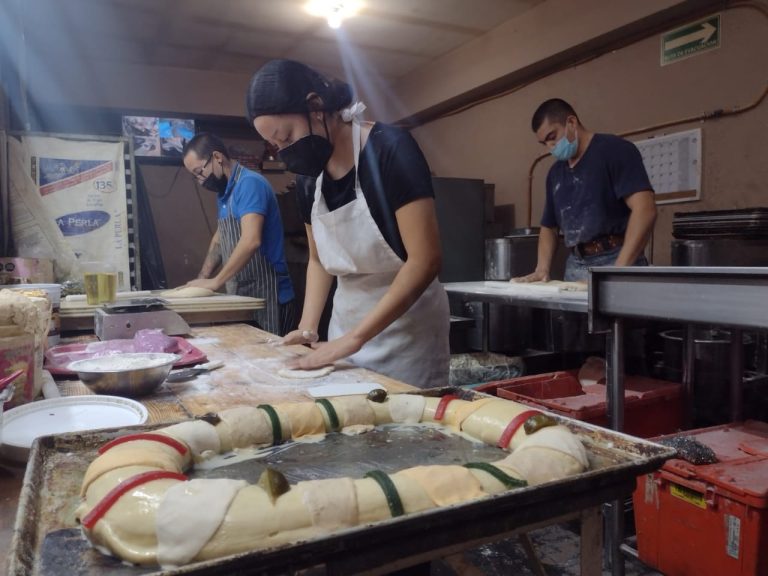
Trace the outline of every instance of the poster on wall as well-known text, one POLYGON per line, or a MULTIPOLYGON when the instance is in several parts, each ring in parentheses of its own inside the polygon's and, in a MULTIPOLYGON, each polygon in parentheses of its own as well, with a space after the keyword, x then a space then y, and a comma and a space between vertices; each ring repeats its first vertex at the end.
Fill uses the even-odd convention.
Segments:
POLYGON ((123 142, 103 142, 68 140, 48 137, 26 136, 21 139, 28 173, 50 219, 55 222, 63 237, 79 261, 94 261, 110 263, 118 271, 118 290, 130 290, 130 277, 128 239, 127 197, 123 148, 123 142))
POLYGON ((37 192, 37 185, 30 175, 30 164, 28 156, 20 140, 16 138, 8 138, 9 180, 9 207, 11 230, 11 235, 16 252, 19 257, 52 260, 54 267, 54 279, 59 282, 79 278, 76 256, 53 219, 49 216, 41 198, 37 192))
POLYGON ((132 139, 134 146, 134 156, 175 157, 181 157, 184 144, 194 136, 195 132, 194 120, 188 119, 149 117, 141 116, 123 116, 122 123, 124 136, 132 139))

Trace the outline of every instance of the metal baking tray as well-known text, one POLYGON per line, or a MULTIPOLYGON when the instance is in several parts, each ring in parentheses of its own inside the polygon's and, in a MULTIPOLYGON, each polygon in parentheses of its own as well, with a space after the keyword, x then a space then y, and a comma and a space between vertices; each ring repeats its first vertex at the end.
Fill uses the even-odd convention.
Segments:
MULTIPOLYGON (((160 427, 138 427, 45 437, 35 441, 25 475, 8 565, 10 575, 131 576, 152 574, 158 576, 184 575, 289 574, 302 569, 321 566, 325 574, 353 574, 371 570, 378 573, 409 564, 407 558, 423 561, 470 542, 489 541, 525 527, 545 523, 628 495, 634 489, 637 476, 657 469, 676 452, 670 448, 566 418, 554 416, 580 437, 589 452, 591 470, 567 479, 349 529, 326 536, 266 550, 249 552, 169 570, 131 566, 92 550, 73 519, 83 474, 101 444, 128 432, 160 427)), ((331 434, 321 443, 290 443, 272 448, 265 459, 245 461, 192 476, 197 477, 234 476, 254 482, 266 463, 282 471, 292 481, 343 476, 359 477, 374 468, 390 472, 419 464, 498 460, 506 454, 496 447, 480 445, 436 428, 424 427, 389 426, 358 436, 331 434)), ((455 387, 419 391, 424 395, 439 396, 450 393, 471 401, 486 395, 455 387)))

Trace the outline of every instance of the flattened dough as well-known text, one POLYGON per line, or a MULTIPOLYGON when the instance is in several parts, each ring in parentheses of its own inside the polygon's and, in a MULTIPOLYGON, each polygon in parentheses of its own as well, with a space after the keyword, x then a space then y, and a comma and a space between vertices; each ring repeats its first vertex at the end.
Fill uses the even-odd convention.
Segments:
POLYGON ((588 291, 588 283, 585 281, 568 281, 552 280, 548 282, 534 282, 530 284, 540 286, 552 286, 557 287, 561 291, 588 291))
POLYGON ((278 370, 277 374, 281 377, 285 378, 302 379, 312 379, 321 377, 331 373, 336 368, 332 364, 315 370, 297 370, 285 368, 278 370))
POLYGON ((178 298, 182 298, 205 297, 212 296, 216 293, 214 291, 206 288, 190 286, 183 286, 164 291, 160 293, 161 297, 178 298))
POLYGON ((588 283, 585 281, 562 281, 558 280, 526 282, 518 282, 516 278, 512 278, 509 282, 522 287, 527 286, 533 290, 540 288, 555 292, 588 291, 588 283))

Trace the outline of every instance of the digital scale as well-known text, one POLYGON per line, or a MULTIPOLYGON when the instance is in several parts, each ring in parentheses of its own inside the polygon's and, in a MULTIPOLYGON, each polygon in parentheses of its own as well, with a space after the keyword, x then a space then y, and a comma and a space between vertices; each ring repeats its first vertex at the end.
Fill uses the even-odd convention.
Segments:
POLYGON ((94 331, 99 340, 126 339, 131 339, 137 331, 145 329, 161 329, 167 336, 184 335, 190 333, 190 328, 186 321, 176 312, 168 308, 168 302, 162 298, 152 297, 146 297, 106 304, 94 310, 94 331))

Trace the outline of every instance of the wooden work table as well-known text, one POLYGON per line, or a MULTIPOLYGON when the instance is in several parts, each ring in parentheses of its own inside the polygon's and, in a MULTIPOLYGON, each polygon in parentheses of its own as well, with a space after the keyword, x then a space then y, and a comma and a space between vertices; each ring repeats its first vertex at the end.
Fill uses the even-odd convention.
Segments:
MULTIPOLYGON (((224 367, 186 382, 163 384, 158 392, 140 400, 149 412, 148 424, 179 421, 240 405, 313 400, 305 390, 320 382, 299 380, 286 384, 286 380, 274 376, 274 372, 292 357, 310 352, 307 348, 300 346, 276 347, 267 343, 271 334, 244 324, 231 324, 194 328, 189 341, 207 355, 209 361, 224 361, 224 367)), ((24 470, 24 465, 0 460, 0 557, 7 558, 10 546, 24 470)), ((340 365, 332 375, 335 383, 362 381, 379 383, 392 392, 401 392, 415 389, 408 385, 364 369, 340 365)), ((78 380, 58 381, 58 388, 63 396, 91 394, 90 390, 78 380)), ((7 574, 4 560, 0 564, 0 576, 7 574)))

